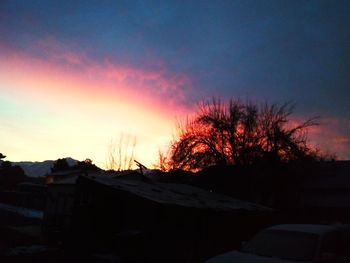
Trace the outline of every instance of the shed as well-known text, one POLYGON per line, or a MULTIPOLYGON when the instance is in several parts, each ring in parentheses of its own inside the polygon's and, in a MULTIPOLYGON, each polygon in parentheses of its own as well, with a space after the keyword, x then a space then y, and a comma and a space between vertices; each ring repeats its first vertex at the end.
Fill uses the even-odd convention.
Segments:
POLYGON ((73 223, 75 235, 83 242, 95 248, 101 247, 113 249, 130 257, 137 250, 136 256, 150 258, 154 261, 160 261, 165 260, 164 256, 172 253, 173 257, 169 262, 184 262, 188 260, 201 260, 213 254, 237 247, 240 242, 261 227, 272 211, 271 209, 252 203, 236 199, 223 195, 209 192, 196 187, 180 184, 157 183, 148 181, 116 179, 97 175, 79 176, 77 181, 75 210, 73 223))

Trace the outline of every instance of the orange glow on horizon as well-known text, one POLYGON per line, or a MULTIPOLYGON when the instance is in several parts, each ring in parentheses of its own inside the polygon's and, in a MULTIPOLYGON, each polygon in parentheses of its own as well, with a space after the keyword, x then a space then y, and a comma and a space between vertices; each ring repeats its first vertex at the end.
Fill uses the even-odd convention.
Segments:
MULTIPOLYGON (((107 159, 108 143, 122 134, 129 134, 136 137, 135 159, 150 167, 157 162, 159 149, 165 150, 176 133, 176 120, 195 113, 194 108, 186 105, 186 91, 191 88, 190 76, 171 74, 159 63, 158 70, 151 70, 119 64, 107 58, 100 62, 93 61, 83 52, 75 52, 64 47, 52 39, 46 39, 37 44, 45 51, 42 57, 32 55, 23 51, 11 48, 0 43, 0 98, 8 102, 7 110, 14 113, 10 116, 6 116, 6 112, 0 115, 2 126, 0 137, 8 139, 3 141, 1 151, 14 161, 55 159, 69 156, 81 160, 91 158, 99 167, 104 167, 107 159)), ((341 159, 348 158, 348 149, 350 138, 346 131, 350 126, 349 120, 338 118, 320 118, 321 125, 310 127, 308 131, 311 146, 334 153, 341 159)), ((296 126, 306 119, 302 116, 297 116, 290 121, 289 125, 296 126)))

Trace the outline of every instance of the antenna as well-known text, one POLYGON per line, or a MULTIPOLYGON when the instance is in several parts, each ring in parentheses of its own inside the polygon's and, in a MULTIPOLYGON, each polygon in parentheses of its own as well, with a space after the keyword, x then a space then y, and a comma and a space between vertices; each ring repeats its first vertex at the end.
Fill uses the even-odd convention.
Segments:
POLYGON ((147 167, 136 160, 134 160, 134 161, 139 168, 140 170, 141 175, 143 175, 143 170, 147 170, 147 167))

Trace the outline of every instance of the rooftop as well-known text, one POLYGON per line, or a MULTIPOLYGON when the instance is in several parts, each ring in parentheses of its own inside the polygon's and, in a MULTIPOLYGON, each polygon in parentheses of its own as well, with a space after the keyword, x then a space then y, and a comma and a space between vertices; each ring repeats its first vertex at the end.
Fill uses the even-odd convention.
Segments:
POLYGON ((276 225, 268 228, 268 230, 283 230, 297 232, 301 232, 317 234, 323 234, 329 232, 338 228, 338 226, 336 225, 313 224, 312 224, 284 224, 280 225, 276 225))
POLYGON ((119 191, 125 191, 146 199, 163 204, 176 205, 186 207, 190 207, 202 209, 211 209, 221 211, 243 210, 248 211, 271 211, 271 209, 252 203, 232 198, 227 196, 206 191, 199 188, 187 185, 181 184, 160 183, 131 180, 115 179, 103 176, 81 176, 81 177, 112 188, 119 191))

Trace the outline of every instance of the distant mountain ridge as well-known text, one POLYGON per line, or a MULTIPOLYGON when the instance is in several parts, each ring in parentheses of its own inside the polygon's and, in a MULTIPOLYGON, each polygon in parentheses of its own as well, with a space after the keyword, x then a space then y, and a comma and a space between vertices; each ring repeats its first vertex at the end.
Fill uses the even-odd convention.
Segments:
MULTIPOLYGON (((50 173, 53 166, 56 161, 57 160, 44 160, 46 161, 38 162, 23 161, 21 162, 12 162, 13 165, 17 165, 21 167, 24 171, 27 176, 32 177, 39 177, 44 176, 50 173)), ((67 163, 71 166, 72 166, 76 165, 78 161, 72 158, 68 157, 62 159, 66 159, 67 163)))

